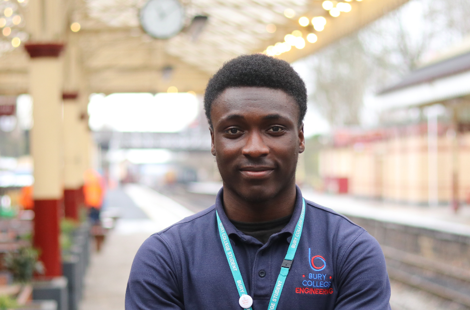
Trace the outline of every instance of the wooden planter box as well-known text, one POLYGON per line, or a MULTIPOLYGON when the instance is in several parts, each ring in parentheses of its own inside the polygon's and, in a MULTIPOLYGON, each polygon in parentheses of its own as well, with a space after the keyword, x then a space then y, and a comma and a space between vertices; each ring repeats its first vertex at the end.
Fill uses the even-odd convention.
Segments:
POLYGON ((57 305, 57 310, 68 310, 68 302, 69 302, 67 286, 67 279, 64 277, 57 277, 50 280, 43 280, 33 281, 33 298, 35 301, 38 300, 44 301, 45 300, 52 300, 56 301, 57 305))
POLYGON ((33 293, 32 285, 28 284, 24 285, 18 284, 12 284, 10 285, 1 285, 0 288, 0 295, 3 296, 5 295, 10 296, 14 299, 15 299, 19 306, 24 306, 31 302, 32 298, 32 291, 33 293))

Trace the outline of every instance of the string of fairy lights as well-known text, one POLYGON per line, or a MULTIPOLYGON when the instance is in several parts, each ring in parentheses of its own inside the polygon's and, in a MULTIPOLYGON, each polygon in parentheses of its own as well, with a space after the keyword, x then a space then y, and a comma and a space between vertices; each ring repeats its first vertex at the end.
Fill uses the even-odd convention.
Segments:
POLYGON ((21 13, 21 8, 27 5, 27 0, 0 0, 0 29, 1 33, 0 38, 0 52, 7 51, 19 47, 28 37, 27 33, 23 31, 24 23, 24 19, 21 13))
MULTIPOLYGON (((28 0, 0 0, 0 53, 6 51, 19 47, 28 38, 28 34, 23 30, 24 26, 24 19, 21 13, 21 8, 27 5, 28 0)), ((278 42, 268 47, 263 53, 272 56, 278 56, 293 49, 291 48, 303 49, 307 43, 313 44, 318 41, 317 33, 323 31, 327 24, 327 18, 322 15, 310 17, 304 16, 298 17, 298 23, 304 30, 295 30, 291 33, 284 35, 284 42, 278 42)), ((347 13, 352 10, 351 1, 362 2, 362 0, 344 0, 340 1, 324 0, 321 7, 325 10, 325 16, 329 15, 333 18, 337 18, 343 13, 347 13)), ((292 9, 288 8, 284 11, 285 18, 294 19, 297 13, 292 9)), ((276 31, 276 26, 272 24, 266 26, 266 30, 272 34, 276 31)), ((70 28, 74 32, 78 32, 81 24, 73 23, 70 28)))
MULTIPOLYGON (((302 49, 306 46, 307 42, 312 44, 318 41, 318 37, 316 33, 323 31, 327 24, 327 17, 320 15, 311 17, 301 16, 298 20, 298 24, 305 29, 303 31, 295 29, 292 33, 284 35, 284 41, 275 43, 275 44, 268 47, 263 53, 270 56, 278 56, 289 51, 293 48, 302 49)), ((337 18, 343 13, 351 12, 352 8, 351 4, 352 0, 336 1, 326 0, 322 2, 322 7, 325 11, 326 16, 330 15, 333 18, 337 18)), ((290 19, 294 19, 296 16, 296 12, 292 9, 287 8, 284 12, 284 16, 290 19)), ((266 30, 271 33, 275 33, 276 29, 275 25, 267 25, 266 30)), ((362 2, 362 0, 354 0, 357 2, 362 2)))

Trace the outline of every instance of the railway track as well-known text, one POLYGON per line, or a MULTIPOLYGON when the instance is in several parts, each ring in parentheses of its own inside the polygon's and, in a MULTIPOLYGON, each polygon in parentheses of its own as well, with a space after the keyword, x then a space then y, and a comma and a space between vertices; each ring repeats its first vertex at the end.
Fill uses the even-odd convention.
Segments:
POLYGON ((470 271, 453 266, 448 265, 444 262, 438 262, 425 258, 421 256, 400 251, 390 247, 382 246, 383 251, 386 259, 388 272, 391 279, 434 295, 461 305, 470 310, 470 271))

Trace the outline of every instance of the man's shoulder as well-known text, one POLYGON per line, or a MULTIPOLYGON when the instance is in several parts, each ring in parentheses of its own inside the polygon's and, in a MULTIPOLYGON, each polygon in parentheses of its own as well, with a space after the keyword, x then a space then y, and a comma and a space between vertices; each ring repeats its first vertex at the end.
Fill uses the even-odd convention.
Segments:
POLYGON ((178 235, 187 235, 185 234, 193 235, 197 232, 201 232, 197 229, 206 228, 214 221, 215 205, 210 207, 192 215, 187 217, 172 225, 154 234, 153 236, 162 236, 160 237, 169 236, 167 237, 178 235))
POLYGON ((355 223, 345 216, 329 208, 323 206, 311 201, 306 200, 306 204, 310 210, 310 218, 305 220, 311 220, 316 227, 315 232, 324 236, 341 252, 351 250, 354 246, 374 247, 378 247, 378 244, 374 237, 369 234, 365 229, 355 223))
POLYGON ((306 204, 312 212, 312 217, 319 220, 328 220, 328 224, 334 223, 337 225, 342 225, 347 226, 360 231, 366 231, 362 227, 354 223, 350 219, 343 215, 338 213, 332 209, 321 205, 312 201, 305 199, 306 204))
POLYGON ((193 252, 195 248, 202 248, 210 238, 210 227, 211 223, 215 222, 215 207, 213 206, 202 211, 187 217, 172 225, 160 231, 153 234, 146 239, 140 247, 135 259, 135 264, 139 265, 154 266, 157 260, 161 264, 175 266, 180 265, 181 258, 189 256, 184 253, 193 252))

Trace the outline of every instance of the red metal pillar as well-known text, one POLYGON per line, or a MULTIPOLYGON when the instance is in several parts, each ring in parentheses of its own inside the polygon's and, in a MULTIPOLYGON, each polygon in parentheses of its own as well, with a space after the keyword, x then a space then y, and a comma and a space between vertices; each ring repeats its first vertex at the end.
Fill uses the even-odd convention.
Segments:
POLYGON ((77 144, 78 134, 78 128, 80 124, 78 104, 78 92, 65 92, 62 94, 63 104, 63 117, 64 121, 63 128, 64 171, 64 217, 70 219, 79 221, 79 199, 78 192, 82 178, 80 154, 81 150, 77 144))
POLYGON ((25 48, 31 58, 29 64, 29 91, 34 103, 33 115, 34 125, 31 135, 31 147, 34 164, 34 191, 33 195, 35 216, 34 221, 33 244, 40 252, 40 259, 44 265, 45 269, 44 277, 54 277, 62 275, 61 253, 59 238, 60 234, 60 219, 63 193, 62 186, 62 171, 61 140, 60 135, 62 122, 61 117, 62 64, 59 57, 64 46, 60 43, 26 43, 25 48))
POLYGON ((57 199, 52 199, 48 200, 44 199, 34 199, 34 205, 35 216, 34 219, 34 227, 33 242, 34 246, 40 250, 39 260, 44 263, 45 271, 44 277, 54 277, 62 275, 61 254, 59 238, 60 232, 60 216, 61 202, 57 199))
POLYGON ((70 219, 77 221, 79 221, 79 212, 78 191, 80 190, 72 189, 64 189, 64 217, 70 219))

